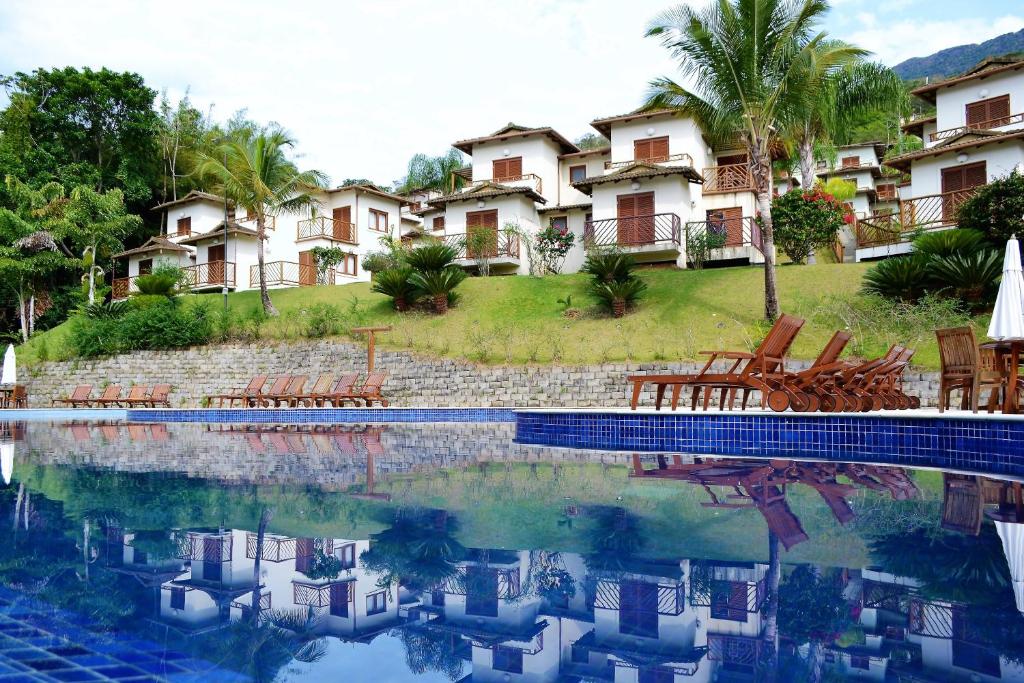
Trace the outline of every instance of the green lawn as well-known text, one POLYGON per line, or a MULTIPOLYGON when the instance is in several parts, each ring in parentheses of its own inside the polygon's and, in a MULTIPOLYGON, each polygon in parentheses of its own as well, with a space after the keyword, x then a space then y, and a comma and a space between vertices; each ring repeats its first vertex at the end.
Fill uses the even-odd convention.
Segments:
MULTIPOLYGON (((265 323, 259 332, 262 339, 303 339, 311 307, 322 303, 336 307, 339 333, 359 324, 391 324, 395 330, 378 338, 382 347, 491 363, 544 363, 585 364, 626 360, 639 361, 695 359, 703 349, 751 349, 763 335, 763 270, 755 266, 697 271, 654 269, 640 271, 649 288, 638 308, 618 321, 601 312, 586 292, 587 275, 471 278, 459 287, 460 303, 442 318, 425 312, 397 314, 386 297, 370 292, 367 282, 337 287, 308 287, 272 291, 271 296, 282 315, 265 323), (567 317, 559 300, 571 295, 573 307, 580 309, 578 317, 567 317)), ((932 328, 956 321, 873 302, 857 293, 867 264, 822 264, 804 266, 785 265, 778 268, 779 293, 783 310, 808 319, 791 352, 795 358, 813 359, 836 328, 851 328, 856 340, 849 351, 858 356, 878 356, 897 340, 917 347, 916 363, 926 367, 938 366, 932 328)), ((68 357, 66 324, 36 337, 18 356, 24 362, 68 357)), ((259 307, 258 291, 230 294, 230 305, 239 318, 249 315, 259 307)), ((219 305, 220 295, 201 295, 194 299, 219 305)))

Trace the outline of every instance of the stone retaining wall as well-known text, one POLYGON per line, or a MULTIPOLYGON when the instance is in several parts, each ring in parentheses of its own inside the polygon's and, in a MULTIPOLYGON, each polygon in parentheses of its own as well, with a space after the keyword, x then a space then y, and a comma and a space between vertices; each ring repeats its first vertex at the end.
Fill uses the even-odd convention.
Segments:
MULTIPOLYGON (((30 406, 48 406, 52 398, 65 395, 74 385, 90 383, 97 388, 114 382, 122 385, 168 383, 173 386, 171 401, 173 407, 198 406, 203 396, 237 390, 257 374, 309 374, 311 383, 319 373, 352 371, 366 368, 365 347, 347 341, 309 342, 212 346, 170 351, 141 351, 103 359, 43 363, 28 369, 23 379, 29 386, 30 406)), ((664 362, 638 363, 611 363, 589 366, 486 366, 458 360, 425 358, 407 352, 377 351, 376 366, 391 373, 384 389, 394 405, 407 406, 570 407, 627 406, 630 392, 623 378, 630 373, 693 373, 698 367, 692 363, 664 362)), ((907 393, 919 395, 926 405, 934 404, 938 385, 936 373, 907 372, 907 393)), ((792 364, 793 369, 807 366, 805 362, 792 364)), ((649 405, 654 398, 649 395, 642 400, 649 405)))

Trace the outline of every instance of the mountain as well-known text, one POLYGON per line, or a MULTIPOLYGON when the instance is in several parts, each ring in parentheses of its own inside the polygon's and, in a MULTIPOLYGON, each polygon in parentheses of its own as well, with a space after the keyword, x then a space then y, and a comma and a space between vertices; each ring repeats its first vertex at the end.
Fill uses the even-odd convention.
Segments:
POLYGON ((978 44, 967 44, 945 49, 928 56, 908 59, 892 68, 904 80, 930 77, 946 78, 961 74, 987 57, 999 56, 1011 53, 1024 53, 1024 28, 1017 32, 1004 34, 978 44))

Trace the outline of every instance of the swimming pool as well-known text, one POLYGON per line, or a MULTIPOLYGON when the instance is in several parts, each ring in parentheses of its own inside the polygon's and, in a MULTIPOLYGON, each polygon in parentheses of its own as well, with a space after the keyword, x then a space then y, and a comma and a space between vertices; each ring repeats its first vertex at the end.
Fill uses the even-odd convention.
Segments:
MULTIPOLYGON (((4 542, 0 548, 0 680, 68 680, 625 681, 757 681, 773 669, 779 681, 806 680, 814 669, 836 680, 1024 680, 1024 514, 1019 475, 960 461, 892 463, 883 451, 838 458, 791 441, 785 454, 724 453, 735 445, 718 432, 716 454, 608 441, 609 449, 587 447, 588 429, 544 431, 545 422, 566 419, 551 411, 406 415, 415 421, 290 423, 165 421, 148 412, 99 421, 84 419, 7 423, 0 433, 6 483, 0 490, 4 542)), ((970 439, 993 437, 980 419, 970 439)), ((634 429, 634 423, 592 428, 634 429)))

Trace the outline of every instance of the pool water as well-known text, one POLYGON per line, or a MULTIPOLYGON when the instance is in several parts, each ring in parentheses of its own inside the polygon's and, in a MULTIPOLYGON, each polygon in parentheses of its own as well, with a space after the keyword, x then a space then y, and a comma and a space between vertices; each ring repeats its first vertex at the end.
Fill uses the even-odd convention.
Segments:
POLYGON ((797 455, 783 459, 569 449, 517 443, 512 423, 254 425, 78 422, 9 424, 0 429, 0 530, 0 681, 482 681, 651 683, 777 681, 1024 681, 1024 501, 1019 480, 1004 474, 913 469, 868 462, 835 462, 797 455))

